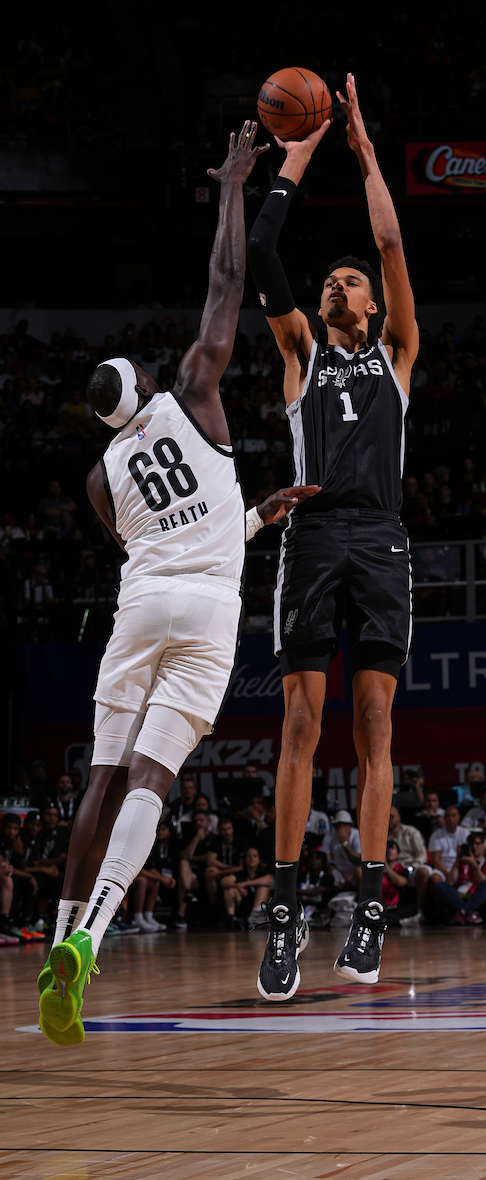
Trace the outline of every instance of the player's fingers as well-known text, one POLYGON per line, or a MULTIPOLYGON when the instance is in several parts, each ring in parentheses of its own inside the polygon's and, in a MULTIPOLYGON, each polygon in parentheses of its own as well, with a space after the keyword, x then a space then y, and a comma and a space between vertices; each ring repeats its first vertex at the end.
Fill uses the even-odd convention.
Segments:
POLYGON ((346 85, 351 104, 352 102, 357 103, 357 94, 355 80, 353 74, 348 74, 347 83, 346 85))
POLYGON ((279 137, 275 135, 274 138, 278 146, 283 149, 286 150, 286 145, 279 137))
POLYGON ((238 140, 238 147, 244 145, 250 133, 250 120, 245 120, 245 121, 239 135, 238 140))
POLYGON ((345 109, 350 106, 350 105, 347 99, 338 91, 336 91, 336 95, 338 99, 341 104, 345 109))
POLYGON ((264 145, 259 145, 253 149, 253 155, 257 155, 261 154, 265 152, 270 149, 270 145, 271 144, 267 143, 264 145))
POLYGON ((329 129, 333 121, 332 118, 324 121, 324 122, 315 134, 317 140, 321 139, 323 136, 329 129))
POLYGON ((322 490, 320 485, 299 485, 292 488, 282 490, 282 494, 284 494, 296 497, 303 496, 308 496, 316 494, 318 491, 322 490))
POLYGON ((245 138, 247 147, 251 150, 256 135, 257 129, 257 122, 252 122, 250 127, 246 129, 245 138))
POLYGON ((213 178, 219 180, 220 178, 217 170, 216 170, 209 168, 207 170, 207 174, 213 178))

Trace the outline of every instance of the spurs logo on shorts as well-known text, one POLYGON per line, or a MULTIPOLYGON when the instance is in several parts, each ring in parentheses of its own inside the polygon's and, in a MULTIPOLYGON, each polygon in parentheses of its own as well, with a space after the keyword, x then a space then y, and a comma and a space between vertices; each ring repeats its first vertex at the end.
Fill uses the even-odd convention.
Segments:
POLYGON ((298 614, 298 609, 294 609, 289 611, 285 624, 284 629, 285 634, 290 634, 297 620, 298 614))

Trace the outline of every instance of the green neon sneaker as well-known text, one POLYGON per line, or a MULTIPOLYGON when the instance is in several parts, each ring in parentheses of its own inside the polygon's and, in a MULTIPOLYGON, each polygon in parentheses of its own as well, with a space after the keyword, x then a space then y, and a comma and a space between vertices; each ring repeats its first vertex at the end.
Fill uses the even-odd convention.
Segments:
POLYGON ((79 1016, 82 1008, 84 988, 90 981, 90 973, 100 974, 92 950, 91 936, 87 932, 80 930, 71 935, 64 941, 52 948, 49 957, 49 964, 54 977, 55 987, 46 989, 42 992, 39 1004, 40 1014, 44 1022, 56 1031, 64 1032, 71 1027, 79 1016))
POLYGON ((54 978, 48 957, 45 964, 37 979, 37 987, 40 994, 45 990, 52 987, 54 984, 54 978))
POLYGON ((51 1026, 44 1020, 42 1016, 39 1016, 39 1026, 45 1037, 55 1044, 61 1046, 73 1046, 82 1043, 85 1038, 85 1030, 81 1020, 78 1016, 74 1022, 68 1029, 63 1032, 51 1026))

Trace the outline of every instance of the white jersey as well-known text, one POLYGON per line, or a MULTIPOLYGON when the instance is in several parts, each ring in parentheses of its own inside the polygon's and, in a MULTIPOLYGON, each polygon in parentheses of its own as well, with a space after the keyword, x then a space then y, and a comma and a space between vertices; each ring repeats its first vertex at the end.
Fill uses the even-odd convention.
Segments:
POLYGON ((129 560, 122 566, 122 581, 137 577, 206 574, 230 580, 240 589, 245 553, 245 512, 232 448, 218 445, 209 438, 180 398, 171 391, 153 394, 137 416, 114 437, 101 461, 106 492, 111 504, 116 529, 124 541, 129 560))

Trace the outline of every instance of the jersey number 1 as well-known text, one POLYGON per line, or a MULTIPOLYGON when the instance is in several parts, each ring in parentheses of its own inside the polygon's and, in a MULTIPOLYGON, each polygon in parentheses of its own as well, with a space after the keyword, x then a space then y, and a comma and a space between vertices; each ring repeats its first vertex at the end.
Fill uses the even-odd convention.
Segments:
POLYGON ((342 418, 345 422, 358 420, 358 415, 354 412, 349 392, 344 391, 340 393, 340 399, 343 403, 344 407, 344 411, 342 418))
MULTIPOLYGON (((167 437, 156 441, 153 447, 154 454, 159 464, 166 472, 166 478, 177 497, 186 497, 193 494, 198 486, 198 482, 191 468, 183 462, 183 455, 176 441, 167 437)), ((146 452, 138 452, 128 460, 129 470, 150 509, 155 512, 168 508, 171 500, 170 493, 158 472, 154 470, 144 476, 139 467, 140 462, 144 469, 153 465, 153 459, 146 452)))

